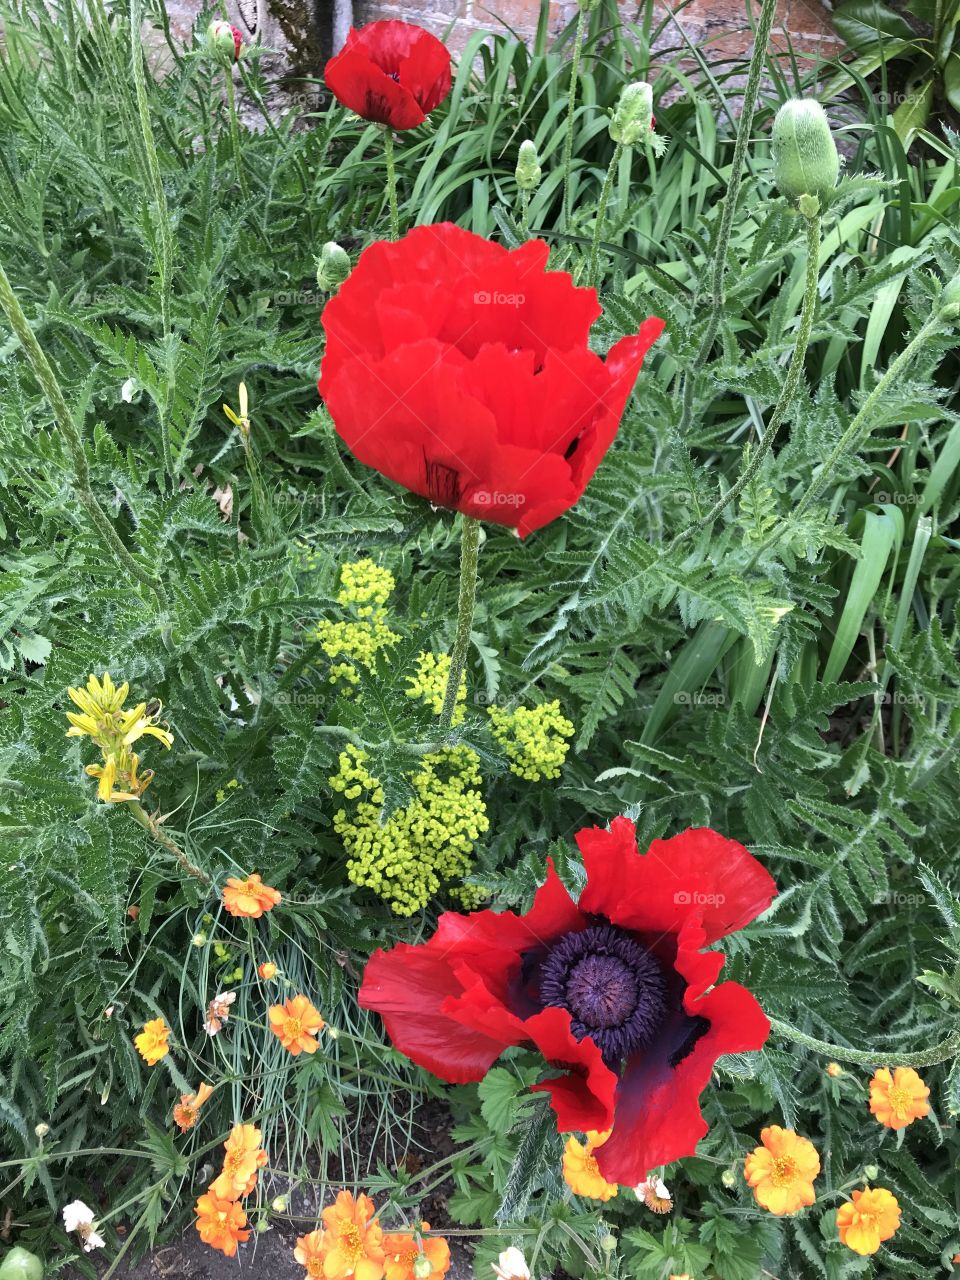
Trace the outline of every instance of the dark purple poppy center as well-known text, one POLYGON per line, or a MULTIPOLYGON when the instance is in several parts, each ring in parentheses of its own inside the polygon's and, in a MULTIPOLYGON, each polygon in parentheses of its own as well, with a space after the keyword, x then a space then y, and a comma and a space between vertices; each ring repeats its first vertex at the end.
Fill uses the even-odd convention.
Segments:
POLYGON ((596 1043, 608 1065, 615 1065, 650 1042, 667 1013, 666 986, 659 963, 631 934, 610 924, 603 924, 567 934, 551 947, 540 969, 540 998, 545 1006, 565 1008, 571 1014, 571 1030, 577 1041, 589 1037, 596 1043))

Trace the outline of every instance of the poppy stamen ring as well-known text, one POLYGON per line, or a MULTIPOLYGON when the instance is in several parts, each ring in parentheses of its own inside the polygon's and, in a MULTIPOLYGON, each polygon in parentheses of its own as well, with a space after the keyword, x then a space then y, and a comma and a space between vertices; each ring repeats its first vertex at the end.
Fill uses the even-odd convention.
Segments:
POLYGON ((540 970, 540 998, 545 1006, 565 1008, 571 1015, 571 1032, 578 1041, 590 1036, 600 1049, 606 1062, 613 1065, 649 1043, 663 1020, 667 1009, 665 981, 658 961, 635 937, 613 925, 605 924, 566 934, 552 946, 540 970))

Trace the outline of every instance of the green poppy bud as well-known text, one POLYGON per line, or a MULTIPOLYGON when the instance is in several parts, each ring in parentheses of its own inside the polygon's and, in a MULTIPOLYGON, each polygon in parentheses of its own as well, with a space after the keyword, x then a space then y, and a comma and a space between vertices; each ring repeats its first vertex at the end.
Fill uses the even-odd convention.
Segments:
POLYGON ((721 1182, 724 1187, 730 1189, 736 1186, 737 1180, 737 1174, 733 1169, 727 1168, 721 1174, 721 1182))
POLYGON ((653 95, 651 85, 645 81, 638 81, 624 86, 608 127, 612 140, 625 146, 631 146, 647 141, 653 132, 655 121, 653 113, 653 95))
POLYGON ((8 1251, 0 1264, 0 1280, 43 1280, 44 1265, 38 1256, 17 1245, 8 1251))
POLYGON ((520 146, 515 175, 518 187, 524 191, 534 191, 541 181, 542 173, 536 145, 532 140, 525 140, 520 146))
POLYGON ((865 1178, 869 1181, 875 1180, 879 1175, 879 1168, 875 1165, 865 1165, 863 1171, 865 1178))
POLYGON ((233 64, 239 59, 242 49, 242 34, 237 28, 222 20, 215 20, 210 23, 207 29, 206 36, 207 45, 211 52, 217 60, 225 64, 233 64))
POLYGON ((321 290, 335 292, 348 277, 351 271, 351 265, 349 255, 338 243, 331 241, 323 245, 317 267, 317 283, 321 290))
POLYGON ((412 1269, 415 1280, 427 1280, 434 1270, 433 1265, 428 1257, 421 1252, 414 1260, 412 1269))
POLYGON ((788 199, 796 201, 805 195, 817 198, 821 204, 826 202, 836 185, 839 174, 840 160, 825 112, 816 99, 792 99, 780 107, 774 120, 772 134, 772 154, 774 179, 779 190, 788 199))
POLYGON ((947 320, 956 321, 960 318, 960 274, 956 274, 945 286, 941 294, 939 302, 939 311, 941 316, 947 320))

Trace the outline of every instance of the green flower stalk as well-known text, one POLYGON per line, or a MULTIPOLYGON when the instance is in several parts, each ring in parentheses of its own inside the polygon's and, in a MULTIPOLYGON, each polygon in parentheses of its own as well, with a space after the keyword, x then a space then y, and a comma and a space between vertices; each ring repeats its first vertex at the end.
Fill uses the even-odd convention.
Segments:
POLYGON ((772 130, 772 155, 774 180, 778 189, 787 199, 797 202, 805 196, 815 197, 822 209, 828 202, 838 182, 840 159, 825 112, 819 102, 810 98, 789 100, 777 111, 772 130))
POLYGON ((450 656, 450 668, 440 718, 440 728, 445 731, 451 727, 467 658, 476 599, 476 589, 481 525, 479 520, 464 515, 462 533, 460 578, 457 627, 454 643, 450 656))
POLYGON ((383 129, 386 168, 387 174, 387 188, 390 217, 390 238, 395 241, 399 238, 399 217, 393 135, 390 125, 385 125, 383 129))
POLYGON ((638 81, 624 87, 608 127, 609 133, 615 145, 602 188, 595 221, 588 278, 588 283, 599 289, 599 252, 606 211, 615 176, 623 149, 643 144, 652 146, 656 153, 662 153, 663 141, 655 132, 655 118, 653 112, 653 88, 647 81, 638 81))
POLYGON ((323 245, 317 267, 317 284, 322 291, 336 292, 340 285, 345 282, 351 272, 351 262, 348 254, 338 243, 331 241, 323 245))
POLYGON ((526 235, 529 231, 528 218, 529 204, 532 192, 538 187, 542 178, 542 171, 536 145, 532 140, 525 140, 520 146, 515 173, 515 177, 520 195, 521 212, 520 217, 522 230, 526 235))
POLYGON ((563 204, 564 226, 569 222, 570 206, 570 184, 576 99, 582 51, 586 30, 587 15, 597 4, 599 0, 579 0, 577 25, 572 52, 567 114, 562 166, 563 178, 563 204))

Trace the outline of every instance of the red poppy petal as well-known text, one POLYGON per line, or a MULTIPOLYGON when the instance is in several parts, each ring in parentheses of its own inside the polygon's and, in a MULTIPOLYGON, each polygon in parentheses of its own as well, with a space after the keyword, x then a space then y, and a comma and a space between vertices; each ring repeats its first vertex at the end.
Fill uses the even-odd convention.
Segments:
POLYGON ((441 41, 425 30, 418 29, 419 34, 405 58, 401 60, 399 71, 400 83, 412 91, 424 113, 431 113, 447 96, 452 86, 451 55, 441 41))
POLYGON ((367 120, 402 130, 417 127, 426 118, 413 93, 395 80, 376 65, 358 42, 348 46, 328 61, 324 73, 325 83, 341 104, 367 120))
POLYGON ((676 933, 690 915, 703 918, 707 944, 743 927, 767 908, 776 892, 776 884, 759 862, 741 845, 707 828, 692 829, 666 840, 654 840, 645 856, 637 851, 634 825, 625 818, 616 818, 607 832, 600 828, 582 830, 576 837, 587 869, 587 886, 580 898, 582 910, 602 914, 624 927, 643 932, 676 933))
POLYGON ((525 1029, 548 1063, 573 1067, 571 1072, 532 1085, 532 1091, 549 1091, 559 1132, 607 1129, 613 1121, 618 1076, 604 1063, 599 1048, 589 1037, 577 1042, 570 1029, 571 1019, 568 1010, 550 1007, 525 1021, 525 1029))
POLYGON ((464 991, 444 951, 430 946, 400 944, 388 952, 377 950, 367 963, 358 997, 361 1006, 379 1013, 396 1048, 421 1066, 452 1083, 465 1083, 480 1080, 511 1040, 509 1034, 503 1035, 496 1019, 491 1018, 485 1032, 469 1028, 443 1011, 446 1001, 460 998, 464 991))

